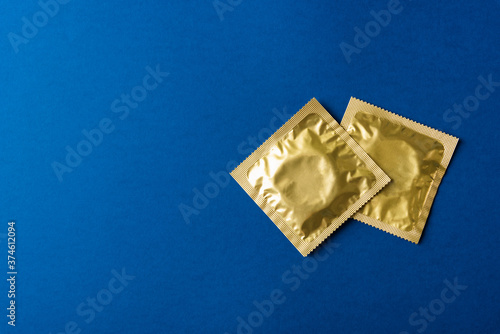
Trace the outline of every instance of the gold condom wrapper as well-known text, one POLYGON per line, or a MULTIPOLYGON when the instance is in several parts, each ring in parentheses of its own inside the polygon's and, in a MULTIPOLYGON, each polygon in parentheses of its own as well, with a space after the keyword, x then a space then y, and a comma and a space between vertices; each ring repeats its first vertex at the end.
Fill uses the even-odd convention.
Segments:
POLYGON ((234 170, 230 174, 268 216, 299 251, 303 256, 307 255, 391 180, 316 100, 312 99, 234 170))
POLYGON ((374 197, 354 215, 355 219, 415 243, 419 242, 422 233, 433 201, 442 178, 447 168, 459 139, 405 118, 357 99, 351 98, 341 124, 352 137, 389 176, 392 182, 374 197))

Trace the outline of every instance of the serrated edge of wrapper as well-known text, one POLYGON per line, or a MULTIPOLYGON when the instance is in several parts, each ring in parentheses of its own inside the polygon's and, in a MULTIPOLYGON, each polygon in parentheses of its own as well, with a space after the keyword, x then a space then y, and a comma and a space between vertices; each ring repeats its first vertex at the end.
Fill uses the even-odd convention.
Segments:
POLYGON ((441 162, 441 166, 436 173, 419 216, 416 226, 410 231, 405 231, 387 223, 360 213, 356 213, 353 218, 381 230, 411 242, 418 244, 424 229, 426 223, 439 186, 451 159, 459 139, 458 138, 412 120, 354 97, 351 97, 340 125, 347 131, 348 128, 357 112, 362 111, 366 112, 393 122, 408 128, 414 131, 428 136, 440 142, 443 146, 445 151, 441 162))
POLYGON ((326 239, 388 183, 390 179, 384 172, 354 140, 348 134, 333 118, 314 97, 259 147, 230 173, 231 175, 245 191, 257 204, 275 224, 300 253, 305 257, 326 239), (366 165, 369 170, 375 175, 376 179, 374 186, 360 196, 361 197, 338 217, 313 240, 308 242, 300 238, 275 210, 273 209, 248 181, 247 176, 248 169, 257 161, 261 158, 280 140, 308 115, 314 113, 318 114, 331 128, 354 152, 366 165))

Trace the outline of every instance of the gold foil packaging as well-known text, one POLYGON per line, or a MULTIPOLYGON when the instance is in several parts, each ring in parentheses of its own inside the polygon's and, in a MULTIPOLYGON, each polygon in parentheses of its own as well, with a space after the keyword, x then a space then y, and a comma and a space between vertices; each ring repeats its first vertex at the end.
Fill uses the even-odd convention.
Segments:
POLYGON ((308 254, 367 202, 391 180, 366 153, 346 132, 314 98, 298 112, 234 170, 230 174, 268 216, 304 257, 308 254))
POLYGON ((354 218, 365 223, 415 243, 419 241, 438 187, 450 161, 458 140, 454 137, 402 117, 357 99, 351 98, 341 123, 343 127, 350 135, 388 175, 392 181, 355 214, 354 218))

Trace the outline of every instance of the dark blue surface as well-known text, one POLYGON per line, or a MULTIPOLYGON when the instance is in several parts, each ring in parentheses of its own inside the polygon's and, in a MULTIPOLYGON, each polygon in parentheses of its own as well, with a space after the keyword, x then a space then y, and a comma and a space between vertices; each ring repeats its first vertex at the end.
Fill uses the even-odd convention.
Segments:
MULTIPOLYGON (((35 33, 26 28, 22 38, 23 17, 44 24, 37 1, 10 2, 2 9, 1 77, 1 130, 0 258, 7 258, 7 221, 17 221, 17 327, 6 326, 7 282, 2 278, 0 304, 1 333, 237 333, 284 333, 445 333, 500 333, 500 253, 498 153, 500 110, 500 86, 478 90, 485 100, 471 98, 482 77, 500 83, 499 1, 403 1, 392 10, 391 21, 378 31, 370 12, 388 9, 388 1, 341 2, 220 0, 221 17, 211 1, 69 1, 35 33), (228 163, 242 161, 252 146, 269 135, 268 127, 276 112, 292 114, 315 96, 339 122, 351 95, 461 138, 459 145, 439 190, 419 246, 350 219, 316 253, 324 262, 307 262, 235 182, 220 179, 221 189, 214 188, 210 174, 225 170, 228 163), (108 123, 99 145, 58 180, 52 163, 65 163, 67 145, 74 150, 85 137, 81 132, 99 127, 100 122, 108 123), (140 94, 147 67, 170 73, 139 104, 112 103, 123 94, 140 94), (342 41, 355 47, 355 26, 364 29, 367 23, 372 35, 369 45, 358 36, 358 47, 348 63, 340 47, 342 41), (186 221, 180 213, 206 185, 213 198, 200 202, 186 221), (272 298, 279 303, 263 311, 268 317, 257 314, 254 302, 272 298), (471 114, 446 111, 465 99, 471 114), (462 288, 455 296, 445 287, 455 279, 462 288), (292 273, 295 265, 303 266, 312 273, 292 273), (122 283, 114 278, 124 270, 130 277, 122 283), (94 297, 107 305, 88 306, 94 297), (430 306, 437 315, 419 315, 430 306)), ((6 277, 7 263, 0 264, 0 275, 6 277)))

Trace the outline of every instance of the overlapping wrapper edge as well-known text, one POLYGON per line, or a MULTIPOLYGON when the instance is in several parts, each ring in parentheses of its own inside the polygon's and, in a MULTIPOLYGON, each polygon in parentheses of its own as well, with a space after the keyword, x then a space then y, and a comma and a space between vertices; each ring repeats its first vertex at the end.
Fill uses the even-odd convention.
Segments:
POLYGON ((259 206, 304 257, 311 252, 366 203, 388 183, 390 179, 368 155, 348 134, 333 118, 314 97, 248 157, 230 173, 231 175, 246 192, 259 206), (367 191, 340 216, 335 219, 322 233, 311 242, 307 242, 301 239, 282 218, 265 200, 248 181, 246 175, 250 167, 263 156, 285 135, 290 131, 302 120, 308 115, 316 112, 324 121, 326 121, 333 131, 343 139, 359 158, 363 160, 367 167, 376 176, 376 182, 374 186, 367 191))
POLYGON ((441 164, 442 168, 438 170, 432 183, 417 223, 411 231, 404 231, 377 219, 364 215, 360 213, 356 213, 353 218, 364 223, 391 234, 411 242, 418 244, 429 215, 431 207, 442 179, 450 162, 459 139, 453 136, 384 109, 354 97, 351 97, 341 122, 341 125, 346 131, 356 113, 360 111, 365 111, 401 125, 439 141, 443 145, 445 150, 441 164))

